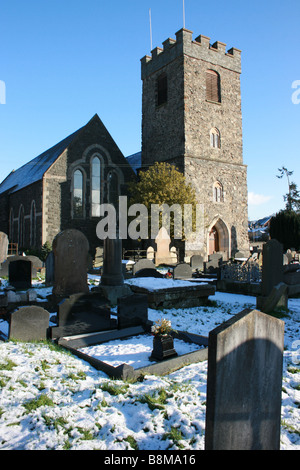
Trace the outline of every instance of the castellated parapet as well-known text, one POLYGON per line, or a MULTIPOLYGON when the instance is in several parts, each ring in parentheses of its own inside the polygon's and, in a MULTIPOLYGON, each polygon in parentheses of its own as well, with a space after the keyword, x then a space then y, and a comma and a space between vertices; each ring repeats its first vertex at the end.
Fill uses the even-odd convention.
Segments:
POLYGON ((201 59, 213 64, 227 68, 241 74, 241 50, 233 47, 226 51, 226 44, 222 42, 217 41, 212 44, 210 42, 210 38, 201 34, 193 40, 193 32, 186 29, 181 29, 176 34, 176 39, 169 38, 163 42, 163 48, 157 47, 151 51, 151 56, 146 55, 141 60, 142 68, 141 66, 142 80, 177 58, 184 54, 196 59, 201 59))

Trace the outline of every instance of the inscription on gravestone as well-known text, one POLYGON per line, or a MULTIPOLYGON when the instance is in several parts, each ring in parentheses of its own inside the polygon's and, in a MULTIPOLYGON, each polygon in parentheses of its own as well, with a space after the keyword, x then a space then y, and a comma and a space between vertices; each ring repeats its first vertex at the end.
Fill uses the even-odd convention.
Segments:
POLYGON ((64 231, 57 235, 53 242, 54 264, 54 276, 53 295, 59 298, 66 297, 73 294, 82 292, 85 293, 90 291, 87 282, 87 268, 89 244, 84 234, 77 230, 73 229, 69 229, 64 231))
POLYGON ((40 307, 34 306, 27 307, 23 307, 12 313, 10 318, 9 339, 13 339, 21 341, 38 341, 47 339, 47 332, 49 325, 49 312, 40 307))
POLYGON ((280 442, 281 396, 284 335, 284 322, 276 318, 255 310, 245 310, 209 333, 208 356, 207 396, 205 443, 206 450, 279 450, 280 442))

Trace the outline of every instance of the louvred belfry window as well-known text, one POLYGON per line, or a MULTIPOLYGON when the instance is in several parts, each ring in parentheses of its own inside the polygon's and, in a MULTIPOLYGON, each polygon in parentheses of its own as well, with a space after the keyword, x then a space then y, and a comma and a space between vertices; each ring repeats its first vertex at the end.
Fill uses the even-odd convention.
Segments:
POLYGON ((220 78, 218 73, 212 70, 207 70, 206 75, 206 99, 210 101, 218 102, 220 103, 221 102, 220 89, 220 78))
POLYGON ((168 87, 167 76, 164 74, 157 79, 157 106, 159 106, 166 103, 168 98, 168 87))

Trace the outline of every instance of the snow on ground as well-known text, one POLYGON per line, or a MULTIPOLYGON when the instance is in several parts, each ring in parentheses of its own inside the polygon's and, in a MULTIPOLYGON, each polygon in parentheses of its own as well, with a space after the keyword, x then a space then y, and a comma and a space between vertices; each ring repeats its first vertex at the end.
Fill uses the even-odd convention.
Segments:
MULTIPOLYGON (((187 366, 164 377, 146 376, 142 382, 132 383, 112 380, 102 372, 97 371, 85 362, 48 343, 26 343, 0 342, 0 450, 57 450, 61 449, 80 450, 122 450, 129 449, 152 450, 200 450, 204 449, 207 361, 187 366)), ((285 346, 282 391, 281 450, 300 450, 300 299, 290 299, 289 311, 285 319, 285 346)), ((163 317, 171 320, 173 329, 186 330, 206 336, 217 326, 245 308, 255 308, 255 298, 251 297, 217 292, 209 306, 181 309, 168 309, 160 311, 149 309, 149 318, 154 321, 163 317)), ((119 341, 119 355, 126 354, 126 342, 119 341)), ((40 286, 38 292, 41 299, 46 296, 47 290, 40 286)), ((0 330, 7 331, 7 324, 0 321, 0 330)))

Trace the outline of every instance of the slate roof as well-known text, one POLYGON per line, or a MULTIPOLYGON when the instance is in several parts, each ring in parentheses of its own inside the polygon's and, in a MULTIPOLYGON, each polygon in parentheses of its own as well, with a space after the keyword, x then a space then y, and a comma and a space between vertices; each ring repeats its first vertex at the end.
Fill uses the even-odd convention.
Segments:
POLYGON ((13 193, 30 185, 42 179, 45 173, 56 160, 72 142, 82 129, 81 127, 80 129, 61 141, 51 148, 18 169, 12 172, 4 179, 0 185, 0 195, 7 191, 13 193))
POLYGON ((141 152, 137 152, 139 153, 136 153, 127 157, 126 158, 128 162, 131 166, 135 173, 137 173, 137 170, 141 168, 141 152))

